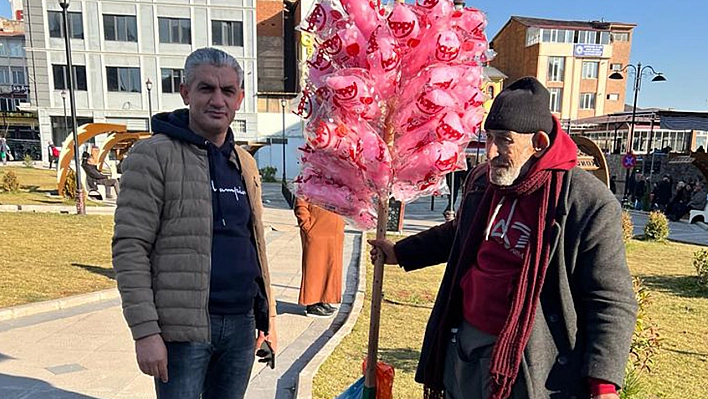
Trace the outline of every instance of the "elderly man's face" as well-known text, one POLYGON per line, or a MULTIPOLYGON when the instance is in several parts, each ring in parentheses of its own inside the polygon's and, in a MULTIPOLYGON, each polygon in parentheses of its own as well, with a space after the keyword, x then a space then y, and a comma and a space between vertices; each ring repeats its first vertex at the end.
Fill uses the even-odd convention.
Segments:
POLYGON ((194 70, 192 82, 180 85, 180 93, 185 104, 189 106, 190 126, 198 133, 206 133, 212 135, 218 135, 226 132, 242 102, 244 94, 239 85, 239 78, 237 74, 232 68, 215 66, 206 64, 197 66, 194 70))
POLYGON ((490 180, 493 184, 501 186, 509 186, 513 184, 519 176, 526 172, 525 167, 533 156, 535 152, 533 144, 533 134, 523 134, 510 131, 491 130, 487 132, 486 141, 486 148, 490 170, 490 180))

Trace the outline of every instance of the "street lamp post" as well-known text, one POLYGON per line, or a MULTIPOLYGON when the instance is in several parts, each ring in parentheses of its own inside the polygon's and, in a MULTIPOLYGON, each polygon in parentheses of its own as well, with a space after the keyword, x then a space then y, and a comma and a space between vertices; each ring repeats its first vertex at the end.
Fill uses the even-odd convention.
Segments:
POLYGON ((148 109, 149 113, 148 122, 148 129, 151 134, 152 132, 152 123, 151 121, 153 113, 152 112, 152 104, 151 95, 152 85, 153 85, 152 81, 148 78, 145 83, 148 93, 148 109))
MULTIPOLYGON (((641 88, 642 75, 645 71, 655 76, 652 79, 653 82, 667 81, 666 80, 662 73, 655 71, 653 67, 649 65, 642 66, 641 62, 636 64, 638 65, 628 64, 619 71, 612 73, 609 77, 609 79, 619 80, 624 78, 621 73, 630 67, 635 73, 634 88, 633 86, 634 94, 630 129, 628 134, 626 154, 632 154, 632 142, 635 126, 636 113, 638 94, 641 88)), ((624 187, 623 202, 627 202, 629 195, 629 187, 628 183, 630 175, 630 168, 626 168, 625 185, 624 187)))
POLYGON ((282 121, 282 165, 283 169, 282 178, 282 182, 285 183, 286 181, 286 131, 285 114, 285 110, 287 103, 285 99, 281 99, 282 121))
POLYGON ((82 215, 86 213, 82 186, 81 169, 79 159, 79 148, 77 128, 77 117, 74 88, 73 75, 73 66, 72 62, 68 18, 68 14, 69 0, 59 0, 59 4, 62 9, 63 21, 63 30, 65 42, 65 47, 67 63, 67 80, 72 119, 72 127, 74 143, 74 154, 76 185, 76 202, 77 214, 82 215))
POLYGON ((67 94, 66 90, 62 90, 60 94, 61 94, 62 99, 63 103, 64 119, 64 128, 68 136, 69 129, 67 115, 66 100, 67 94))

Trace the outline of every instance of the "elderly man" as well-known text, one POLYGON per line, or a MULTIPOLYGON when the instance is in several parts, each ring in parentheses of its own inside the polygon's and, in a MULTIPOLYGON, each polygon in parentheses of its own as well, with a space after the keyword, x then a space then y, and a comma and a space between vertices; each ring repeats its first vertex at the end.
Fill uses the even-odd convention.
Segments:
POLYGON ((203 47, 189 55, 184 68, 186 79, 179 92, 187 108, 153 117, 154 136, 135 145, 122 166, 122 189, 117 204, 113 245, 113 263, 123 304, 123 312, 134 338, 138 364, 142 372, 155 377, 157 398, 204 399, 243 398, 249 379, 256 349, 265 341, 275 348, 275 301, 271 294, 262 219, 260 179, 255 161, 247 152, 236 145, 230 125, 245 96, 241 88, 243 72, 235 58, 220 50, 203 47))
POLYGON ((394 244, 386 240, 371 240, 373 257, 383 256, 386 264, 400 264, 407 272, 447 261, 447 266, 436 302, 427 327, 416 379, 425 385, 426 398, 482 399, 525 398, 618 398, 617 389, 622 383, 636 317, 636 306, 622 242, 620 205, 610 191, 598 179, 576 167, 577 148, 549 111, 549 93, 535 78, 521 78, 501 92, 495 100, 486 121, 488 162, 471 173, 466 184, 458 218, 394 244))

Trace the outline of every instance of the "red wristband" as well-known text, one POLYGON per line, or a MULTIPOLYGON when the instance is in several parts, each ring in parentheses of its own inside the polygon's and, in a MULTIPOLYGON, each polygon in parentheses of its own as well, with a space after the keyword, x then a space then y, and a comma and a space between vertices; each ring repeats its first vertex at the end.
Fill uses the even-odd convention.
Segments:
POLYGON ((617 387, 613 384, 603 380, 599 379, 592 378, 588 378, 589 387, 591 396, 595 396, 605 394, 617 393, 617 387))

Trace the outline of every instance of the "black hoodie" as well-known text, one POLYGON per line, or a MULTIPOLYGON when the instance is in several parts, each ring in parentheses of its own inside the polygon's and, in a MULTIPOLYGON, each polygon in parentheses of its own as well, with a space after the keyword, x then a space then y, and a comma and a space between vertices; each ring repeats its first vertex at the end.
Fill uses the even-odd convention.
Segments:
POLYGON ((210 186, 203 189, 211 191, 213 214, 213 224, 209 308, 210 314, 246 314, 253 309, 255 296, 260 292, 256 280, 260 273, 252 230, 252 218, 249 200, 240 168, 229 160, 234 148, 234 137, 230 128, 223 146, 218 147, 189 129, 189 115, 187 109, 182 109, 169 113, 161 113, 154 116, 152 122, 154 134, 163 134, 206 150, 208 155, 210 186))

